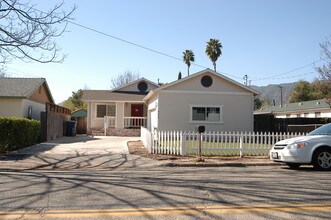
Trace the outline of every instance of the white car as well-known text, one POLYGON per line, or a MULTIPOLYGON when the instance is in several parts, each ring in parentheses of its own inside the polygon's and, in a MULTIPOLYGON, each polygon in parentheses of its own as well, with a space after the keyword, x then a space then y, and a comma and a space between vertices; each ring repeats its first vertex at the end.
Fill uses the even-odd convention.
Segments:
POLYGON ((315 169, 322 170, 331 170, 331 123, 326 125, 322 126, 311 132, 306 136, 297 137, 280 141, 275 144, 270 151, 270 159, 276 162, 282 162, 286 163, 289 167, 294 169, 298 168, 303 164, 309 164, 313 165, 315 169))

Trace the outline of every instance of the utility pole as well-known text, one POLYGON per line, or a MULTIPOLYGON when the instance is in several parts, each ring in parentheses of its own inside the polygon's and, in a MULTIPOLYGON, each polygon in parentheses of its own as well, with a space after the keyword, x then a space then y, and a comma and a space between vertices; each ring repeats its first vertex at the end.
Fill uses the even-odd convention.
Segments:
POLYGON ((279 101, 281 101, 280 105, 282 108, 283 104, 283 86, 277 85, 279 87, 281 95, 281 100, 279 101))
POLYGON ((242 78, 246 81, 244 83, 247 87, 248 85, 248 75, 247 74, 242 78))

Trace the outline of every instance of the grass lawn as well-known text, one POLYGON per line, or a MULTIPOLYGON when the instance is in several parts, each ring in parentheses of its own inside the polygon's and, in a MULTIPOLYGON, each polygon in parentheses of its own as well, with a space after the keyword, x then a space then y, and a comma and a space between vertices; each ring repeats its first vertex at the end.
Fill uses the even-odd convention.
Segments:
MULTIPOLYGON (((222 142, 202 141, 202 154, 206 156, 211 156, 215 155, 222 156, 236 156, 240 155, 240 146, 239 142, 225 142, 227 143, 222 142)), ((242 151, 243 155, 254 156, 260 156, 267 155, 272 146, 265 144, 261 144, 243 143, 243 147, 242 151)), ((180 154, 180 141, 154 141, 154 146, 159 146, 159 150, 157 152, 165 154, 180 154)), ((185 142, 184 155, 198 155, 198 141, 194 140, 185 142)))

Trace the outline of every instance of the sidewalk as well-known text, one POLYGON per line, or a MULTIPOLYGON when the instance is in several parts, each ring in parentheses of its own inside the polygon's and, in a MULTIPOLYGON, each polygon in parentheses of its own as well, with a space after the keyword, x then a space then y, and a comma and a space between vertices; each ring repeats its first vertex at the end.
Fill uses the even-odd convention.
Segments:
POLYGON ((279 166, 283 164, 270 161, 266 156, 244 157, 233 156, 225 157, 203 157, 204 162, 197 162, 197 157, 169 155, 149 154, 143 144, 135 138, 115 137, 78 137, 70 138, 66 137, 50 142, 42 143, 37 145, 4 155, 0 156, 0 169, 13 170, 77 170, 81 169, 90 170, 104 170, 127 169, 135 168, 140 169, 163 167, 237 167, 260 166, 279 166))

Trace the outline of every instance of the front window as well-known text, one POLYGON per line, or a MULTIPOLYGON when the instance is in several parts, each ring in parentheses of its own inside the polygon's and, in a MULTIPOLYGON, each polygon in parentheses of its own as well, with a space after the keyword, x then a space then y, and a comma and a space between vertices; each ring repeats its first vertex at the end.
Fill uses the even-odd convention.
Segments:
POLYGON ((116 114, 116 106, 114 105, 97 105, 97 109, 96 114, 97 112, 97 118, 102 118, 106 116, 110 116, 114 117, 116 114))
POLYGON ((191 109, 192 114, 191 120, 194 122, 221 122, 222 120, 222 107, 220 106, 192 106, 191 109))
POLYGON ((113 118, 116 114, 116 106, 114 105, 107 105, 107 116, 113 116, 113 118))

